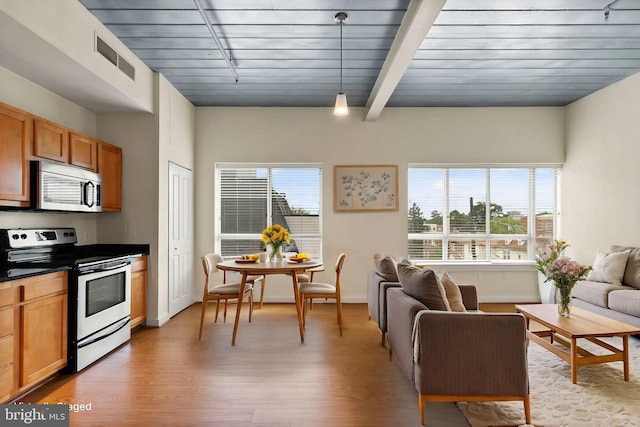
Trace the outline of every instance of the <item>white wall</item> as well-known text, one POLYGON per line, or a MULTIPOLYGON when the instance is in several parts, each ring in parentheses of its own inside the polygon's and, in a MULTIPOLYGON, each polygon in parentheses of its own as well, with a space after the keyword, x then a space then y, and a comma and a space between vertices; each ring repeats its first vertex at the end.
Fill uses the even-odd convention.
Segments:
MULTIPOLYGON (((564 159, 564 111, 559 108, 387 108, 377 122, 362 122, 364 109, 352 108, 349 116, 337 119, 329 108, 245 108, 197 107, 196 112, 196 255, 212 251, 214 238, 213 194, 214 166, 215 162, 320 162, 323 166, 323 257, 328 268, 319 278, 333 281, 331 267, 341 250, 347 253, 344 270, 343 293, 345 301, 364 301, 366 297, 367 272, 373 268, 373 254, 377 252, 399 255, 407 253, 407 203, 406 184, 408 163, 562 163, 564 159), (397 164, 399 168, 399 212, 333 213, 333 166, 337 164, 397 164)), ((480 298, 487 301, 534 301, 538 299, 534 269, 530 267, 523 272, 508 268, 497 272, 478 269, 454 272, 457 281, 477 284, 480 298)), ((266 300, 291 300, 290 283, 275 277, 268 280, 266 300)), ((197 288, 201 287, 203 279, 199 273, 197 288)))
POLYGON ((590 266, 599 250, 607 251, 612 244, 640 246, 640 223, 637 218, 640 207, 640 193, 637 189, 640 178, 640 126, 637 106, 640 102, 640 74, 635 74, 566 107, 566 163, 562 172, 562 202, 561 206, 562 222, 561 237, 571 244, 567 254, 590 266))

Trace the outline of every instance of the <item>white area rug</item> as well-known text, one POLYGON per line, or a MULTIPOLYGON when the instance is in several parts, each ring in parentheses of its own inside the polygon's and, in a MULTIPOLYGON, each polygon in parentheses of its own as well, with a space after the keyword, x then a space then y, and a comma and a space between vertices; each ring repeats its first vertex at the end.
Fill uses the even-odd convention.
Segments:
MULTIPOLYGON (((564 427, 595 427, 640 426, 640 338, 629 337, 630 355, 630 382, 624 382, 622 362, 617 362, 579 367, 577 373, 577 384, 571 384, 571 373, 569 365, 558 357, 534 343, 530 343, 528 352, 532 423, 537 427, 559 426, 564 427)), ((458 406, 472 427, 505 426, 526 426, 522 402, 498 402, 476 403, 459 402, 458 406)), ((580 345, 597 354, 602 354, 601 350, 592 347, 590 343, 579 340, 580 345)), ((621 338, 606 340, 621 349, 621 338)))

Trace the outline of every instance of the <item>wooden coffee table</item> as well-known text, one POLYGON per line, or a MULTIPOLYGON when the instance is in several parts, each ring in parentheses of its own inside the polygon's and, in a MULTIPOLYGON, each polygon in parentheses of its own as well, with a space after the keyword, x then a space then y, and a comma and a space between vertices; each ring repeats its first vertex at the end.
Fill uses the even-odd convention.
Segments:
POLYGON ((528 305, 515 305, 516 310, 525 316, 527 327, 527 337, 569 363, 571 368, 572 383, 577 383, 577 366, 622 361, 624 368, 624 380, 629 382, 629 348, 628 341, 629 335, 640 334, 640 328, 572 306, 570 318, 558 316, 556 304, 530 304, 528 305), (609 354, 601 355, 592 354, 578 345, 578 338, 585 339, 607 350, 609 354), (622 337, 622 350, 599 339, 603 337, 622 337), (545 330, 530 330, 530 319, 544 326, 545 330), (561 344, 562 346, 553 345, 554 343, 561 344))

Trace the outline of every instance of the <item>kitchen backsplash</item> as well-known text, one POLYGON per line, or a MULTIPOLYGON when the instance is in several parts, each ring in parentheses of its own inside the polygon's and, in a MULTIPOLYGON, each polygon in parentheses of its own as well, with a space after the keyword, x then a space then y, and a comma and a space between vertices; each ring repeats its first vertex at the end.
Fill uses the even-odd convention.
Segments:
POLYGON ((45 228, 60 227, 74 227, 77 233, 78 243, 83 245, 97 243, 97 214, 91 213, 82 214, 68 213, 54 213, 50 212, 44 213, 37 212, 11 211, 0 211, 0 228, 36 228, 41 227, 45 228))

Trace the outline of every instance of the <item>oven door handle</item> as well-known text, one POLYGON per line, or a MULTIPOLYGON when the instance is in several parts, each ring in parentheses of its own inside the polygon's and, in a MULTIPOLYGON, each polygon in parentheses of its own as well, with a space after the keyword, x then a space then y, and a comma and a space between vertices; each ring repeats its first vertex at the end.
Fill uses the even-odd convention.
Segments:
POLYGON ((130 321, 129 317, 125 318, 120 324, 114 325, 116 329, 106 333, 103 335, 94 338, 86 342, 79 343, 77 347, 82 348, 93 344, 107 338, 112 335, 116 333, 125 327, 129 325, 130 321))
POLYGON ((84 275, 99 272, 103 272, 107 271, 114 270, 127 266, 131 262, 129 261, 124 261, 124 262, 114 265, 106 267, 90 268, 86 268, 88 269, 81 268, 81 275, 84 275))

